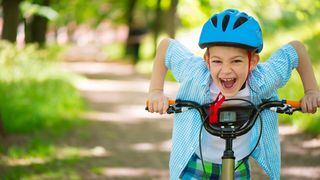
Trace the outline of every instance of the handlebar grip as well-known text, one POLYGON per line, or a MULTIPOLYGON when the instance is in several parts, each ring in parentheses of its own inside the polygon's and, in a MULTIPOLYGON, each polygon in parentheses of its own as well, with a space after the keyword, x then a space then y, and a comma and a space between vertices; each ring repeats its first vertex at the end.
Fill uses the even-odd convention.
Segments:
POLYGON ((291 107, 296 108, 301 108, 301 106, 300 101, 292 100, 286 100, 286 104, 291 105, 291 107))
MULTIPOLYGON (((168 100, 168 105, 171 106, 169 105, 174 105, 176 102, 176 100, 168 100)), ((148 110, 148 103, 149 103, 147 99, 146 104, 146 108, 144 109, 148 110)))

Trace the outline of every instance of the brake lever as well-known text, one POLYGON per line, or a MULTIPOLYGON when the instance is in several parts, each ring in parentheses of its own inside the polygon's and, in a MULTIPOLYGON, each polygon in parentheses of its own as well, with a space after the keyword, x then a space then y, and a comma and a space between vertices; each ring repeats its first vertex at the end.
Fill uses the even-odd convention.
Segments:
POLYGON ((292 105, 284 104, 283 107, 271 107, 270 110, 278 113, 286 114, 291 115, 296 111, 301 111, 301 108, 294 108, 290 106, 292 105))
POLYGON ((176 112, 174 111, 176 111, 174 106, 169 106, 169 107, 166 112, 168 113, 166 114, 172 114, 176 112))
POLYGON ((175 113, 179 113, 184 112, 193 108, 188 107, 184 107, 178 106, 177 102, 176 104, 172 105, 171 104, 167 110, 167 113, 170 114, 175 113))

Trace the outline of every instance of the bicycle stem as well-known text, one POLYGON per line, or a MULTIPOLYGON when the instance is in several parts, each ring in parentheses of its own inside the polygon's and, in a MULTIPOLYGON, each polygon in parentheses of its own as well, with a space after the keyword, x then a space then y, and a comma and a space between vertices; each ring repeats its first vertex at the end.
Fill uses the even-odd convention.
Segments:
POLYGON ((227 138, 226 140, 225 138, 226 146, 224 153, 222 157, 222 170, 221 179, 226 180, 233 180, 234 178, 234 172, 235 164, 234 166, 235 160, 235 158, 233 150, 232 145, 233 138, 227 138))

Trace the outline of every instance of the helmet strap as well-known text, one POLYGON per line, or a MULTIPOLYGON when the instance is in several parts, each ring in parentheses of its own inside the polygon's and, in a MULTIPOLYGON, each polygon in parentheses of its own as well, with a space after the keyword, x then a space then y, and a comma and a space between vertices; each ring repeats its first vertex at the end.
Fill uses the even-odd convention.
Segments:
POLYGON ((247 82, 250 72, 251 61, 251 57, 252 59, 251 55, 252 57, 251 52, 252 51, 248 50, 248 71, 246 79, 247 82))
POLYGON ((207 48, 207 53, 208 57, 206 61, 208 65, 209 69, 210 72, 210 55, 209 48, 207 48))
POLYGON ((246 80, 240 89, 241 90, 243 90, 245 88, 246 84, 246 83, 248 80, 250 73, 251 59, 251 55, 252 57, 251 52, 252 51, 248 50, 248 71, 247 75, 246 80))

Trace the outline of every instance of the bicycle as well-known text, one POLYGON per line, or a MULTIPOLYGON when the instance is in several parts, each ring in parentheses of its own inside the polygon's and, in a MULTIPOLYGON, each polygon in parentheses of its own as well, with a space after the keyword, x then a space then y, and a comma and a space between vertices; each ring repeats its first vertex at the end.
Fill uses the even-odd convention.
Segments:
MULTIPOLYGON (((223 107, 219 108, 218 115, 218 123, 214 124, 210 124, 208 118, 211 113, 209 110, 210 103, 202 105, 192 101, 176 100, 169 100, 169 107, 167 110, 167 114, 177 113, 181 113, 192 109, 196 109, 200 114, 202 122, 202 127, 199 134, 200 158, 202 162, 204 173, 207 179, 207 174, 206 174, 203 162, 201 146, 201 132, 203 127, 212 135, 217 136, 224 139, 226 143, 224 152, 222 157, 222 169, 221 180, 234 180, 234 172, 243 162, 239 163, 235 169, 235 158, 232 146, 232 143, 235 138, 244 134, 251 130, 259 116, 262 111, 268 109, 275 112, 280 113, 284 113, 290 115, 297 111, 301 111, 300 102, 296 101, 285 100, 277 101, 266 101, 256 107, 252 102, 244 99, 227 99, 224 101, 243 101, 249 104, 245 106, 233 106, 223 107)), ((261 137, 262 131, 262 122, 260 117, 260 132, 257 143, 250 153, 245 157, 247 158, 251 155, 256 148, 259 143, 261 137)), ((148 110, 148 102, 147 100, 145 109, 148 110)))

